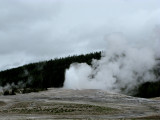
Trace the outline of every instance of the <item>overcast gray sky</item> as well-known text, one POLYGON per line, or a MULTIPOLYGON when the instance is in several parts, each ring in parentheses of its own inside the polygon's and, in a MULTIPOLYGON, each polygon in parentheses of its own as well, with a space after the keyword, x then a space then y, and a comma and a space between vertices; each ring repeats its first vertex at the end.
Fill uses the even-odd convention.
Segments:
MULTIPOLYGON (((151 46, 151 42, 152 43, 157 41, 151 40, 147 40, 147 38, 154 37, 159 38, 154 33, 159 33, 160 19, 160 0, 0 0, 0 70, 2 70, 22 65, 30 62, 34 62, 53 58, 62 56, 66 56, 76 54, 80 54, 102 50, 106 49, 106 45, 107 43, 105 39, 107 35, 115 33, 123 34, 127 39, 133 43, 143 43, 146 45, 151 46)), ((153 45, 152 47, 154 48, 157 46, 153 45)))

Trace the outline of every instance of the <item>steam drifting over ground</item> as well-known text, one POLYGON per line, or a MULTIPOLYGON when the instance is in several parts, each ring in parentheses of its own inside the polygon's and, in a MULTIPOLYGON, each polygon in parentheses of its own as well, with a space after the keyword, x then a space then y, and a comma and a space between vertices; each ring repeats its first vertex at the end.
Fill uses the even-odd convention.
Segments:
MULTIPOLYGON (((105 42, 105 49, 102 53, 102 57, 101 60, 93 60, 92 65, 90 66, 84 63, 78 64, 80 63, 75 63, 71 65, 69 69, 66 70, 65 82, 64 83, 64 88, 79 89, 103 89, 111 91, 120 92, 124 92, 126 93, 134 88, 140 84, 144 82, 150 81, 154 81, 156 80, 155 76, 151 70, 156 66, 157 62, 155 59, 160 57, 159 51, 160 39, 160 9, 152 9, 148 6, 147 8, 145 2, 143 6, 141 3, 141 9, 130 6, 131 0, 128 5, 126 1, 121 2, 122 5, 127 5, 131 7, 132 12, 125 12, 129 10, 128 6, 122 10, 118 6, 114 9, 112 17, 117 16, 113 20, 108 23, 109 29, 110 30, 102 31, 107 33, 102 36, 105 42), (117 10, 120 15, 118 17, 115 13, 117 10)), ((137 0, 134 4, 138 6, 139 2, 137 0)))

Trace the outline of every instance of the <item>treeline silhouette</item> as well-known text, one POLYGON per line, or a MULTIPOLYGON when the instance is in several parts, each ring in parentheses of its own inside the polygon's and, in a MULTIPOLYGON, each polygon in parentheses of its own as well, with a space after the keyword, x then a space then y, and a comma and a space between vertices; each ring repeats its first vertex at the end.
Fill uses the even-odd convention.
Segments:
MULTIPOLYGON (((78 63, 86 63, 91 66, 92 59, 97 59, 98 61, 101 57, 101 53, 103 52, 93 52, 95 53, 91 53, 83 55, 84 54, 80 55, 69 56, 64 58, 60 58, 52 59, 48 61, 33 63, 16 68, 11 69, 3 71, 0 72, 0 86, 4 87, 5 91, 4 90, 4 95, 13 94, 15 94, 15 88, 18 89, 24 88, 22 93, 32 92, 33 91, 35 92, 40 90, 44 90, 50 87, 53 87, 58 88, 63 87, 63 85, 65 78, 65 71, 68 67, 69 69, 70 64, 77 62, 78 63), (8 89, 13 89, 9 93, 8 89)), ((147 98, 160 96, 160 67, 158 67, 153 70, 158 80, 155 82, 147 82, 142 84, 134 89, 136 94, 132 95, 134 96, 147 98)))
POLYGON ((92 59, 97 59, 97 60, 101 58, 101 52, 95 52, 93 53, 92 53, 84 55, 78 55, 70 56, 63 58, 57 58, 53 60, 52 59, 48 61, 41 62, 28 64, 21 67, 11 69, 3 71, 0 72, 0 86, 5 86, 8 84, 10 84, 11 88, 13 86, 17 86, 21 87, 22 86, 28 88, 43 88, 54 87, 58 88, 59 87, 63 87, 63 85, 65 77, 65 71, 68 67, 69 69, 70 64, 75 62, 80 63, 86 62, 85 63, 89 64, 87 65, 91 65, 92 59))
POLYGON ((156 82, 146 82, 140 85, 138 88, 137 93, 133 96, 145 98, 160 97, 160 80, 156 82))
MULTIPOLYGON (((157 81, 153 82, 145 82, 138 86, 136 91, 137 91, 135 95, 134 93, 134 96, 139 97, 145 98, 160 97, 160 63, 158 64, 157 65, 153 70, 152 72, 155 74, 155 80, 157 81)), ((159 61, 160 61, 160 59, 156 59, 159 61)))

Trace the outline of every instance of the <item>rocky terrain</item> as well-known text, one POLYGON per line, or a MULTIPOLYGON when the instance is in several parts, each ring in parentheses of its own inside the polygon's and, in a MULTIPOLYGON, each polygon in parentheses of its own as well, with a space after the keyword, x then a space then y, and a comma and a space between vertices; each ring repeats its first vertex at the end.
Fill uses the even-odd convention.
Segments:
POLYGON ((40 120, 47 119, 45 120, 56 119, 116 119, 120 119, 133 120, 138 119, 143 120, 160 119, 160 99, 158 98, 151 99, 137 98, 120 94, 114 93, 109 92, 101 90, 89 90, 91 89, 83 90, 78 90, 60 89, 50 88, 46 91, 43 91, 36 93, 21 94, 5 96, 0 96, 0 120, 40 120))

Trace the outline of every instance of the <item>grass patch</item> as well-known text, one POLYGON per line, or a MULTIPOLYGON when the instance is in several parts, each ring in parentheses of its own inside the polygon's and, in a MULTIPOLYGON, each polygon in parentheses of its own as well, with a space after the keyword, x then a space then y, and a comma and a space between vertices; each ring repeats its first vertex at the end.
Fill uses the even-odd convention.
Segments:
POLYGON ((13 105, 9 108, 7 110, 1 111, 4 113, 27 114, 45 114, 62 115, 100 115, 113 114, 119 112, 117 109, 115 109, 107 107, 99 106, 85 104, 81 104, 63 103, 50 103, 32 102, 20 102, 13 105))

